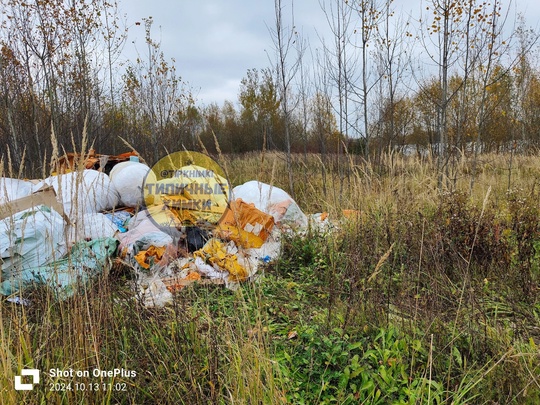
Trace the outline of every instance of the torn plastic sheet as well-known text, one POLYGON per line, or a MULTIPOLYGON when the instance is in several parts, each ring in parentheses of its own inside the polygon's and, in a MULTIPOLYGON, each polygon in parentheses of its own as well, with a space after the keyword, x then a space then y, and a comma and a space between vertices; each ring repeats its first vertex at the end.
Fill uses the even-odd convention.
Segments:
POLYGON ((216 238, 212 238, 207 242, 203 248, 193 253, 195 258, 200 258, 207 264, 212 266, 216 271, 220 271, 228 273, 228 281, 245 281, 249 275, 249 271, 246 267, 246 263, 244 259, 233 242, 226 244, 216 238))
POLYGON ((27 268, 17 273, 12 273, 11 277, 2 281, 0 288, 0 293, 4 295, 13 295, 32 285, 45 285, 50 286, 57 298, 61 300, 72 296, 77 290, 79 286, 84 286, 92 278, 102 273, 109 263, 109 259, 115 254, 117 247, 117 240, 113 238, 102 238, 89 241, 80 241, 73 246, 69 254, 62 259, 40 267, 27 268))
POLYGON ((101 213, 89 213, 79 219, 76 223, 68 227, 69 240, 75 242, 81 240, 91 240, 101 238, 114 237, 118 231, 118 227, 105 215, 101 213))
POLYGON ((117 228, 119 231, 123 233, 127 231, 127 224, 131 218, 131 214, 127 211, 116 211, 104 214, 117 228))
POLYGON ((160 276, 157 274, 147 275, 149 274, 139 274, 137 281, 137 294, 138 298, 143 305, 147 307, 163 307, 172 302, 173 297, 171 291, 166 286, 160 276))
POLYGON ((134 257, 140 266, 145 269, 148 269, 156 263, 162 260, 164 255, 166 251, 166 246, 157 246, 151 245, 145 250, 140 250, 134 257))
MULTIPOLYGON (((119 250, 120 257, 134 267, 134 269, 140 272, 157 272, 166 266, 170 261, 176 257, 177 245, 175 238, 156 226, 149 217, 147 212, 142 211, 130 220, 128 224, 129 231, 117 235, 118 240, 120 241, 119 250), (152 248, 152 254, 148 255, 148 250, 152 248), (166 249, 163 252, 157 247, 166 249), (142 252, 142 256, 137 256, 142 252)), ((172 228, 171 231, 176 231, 172 228)))
POLYGON ((63 257, 67 250, 66 238, 64 232, 64 222, 60 214, 45 206, 41 206, 20 212, 0 221, 0 251, 2 279, 6 279, 26 269, 40 266, 63 257))

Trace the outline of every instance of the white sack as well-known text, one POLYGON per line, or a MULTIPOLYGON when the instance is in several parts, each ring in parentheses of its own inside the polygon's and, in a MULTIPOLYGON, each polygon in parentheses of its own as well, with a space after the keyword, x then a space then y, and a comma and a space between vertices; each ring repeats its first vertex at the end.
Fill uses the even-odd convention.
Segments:
POLYGON ((23 211, 0 221, 0 260, 3 279, 15 277, 26 269, 40 266, 61 258, 67 251, 64 233, 64 221, 58 213, 45 206, 41 206, 33 209, 23 211))
POLYGON ((114 166, 109 175, 112 183, 115 187, 119 194, 120 202, 123 206, 132 207, 142 206, 143 202, 142 188, 145 179, 150 169, 147 165, 138 162, 128 161, 126 162, 122 162, 114 166))
POLYGON ((264 183, 256 181, 250 181, 234 188, 232 192, 232 200, 239 198, 248 203, 253 203, 257 209, 273 216, 277 225, 284 224, 301 228, 307 227, 308 221, 307 217, 290 195, 280 188, 264 183))
POLYGON ((32 193, 32 188, 33 184, 28 181, 10 178, 0 177, 0 204, 4 204, 11 201, 28 196, 32 193))
POLYGON ((55 176, 51 176, 34 186, 34 191, 40 188, 44 185, 49 185, 53 187, 57 195, 57 200, 62 204, 67 215, 74 221, 89 213, 95 213, 113 208, 119 203, 119 198, 118 193, 108 176, 104 173, 93 170, 85 170, 81 172, 72 172, 55 176))

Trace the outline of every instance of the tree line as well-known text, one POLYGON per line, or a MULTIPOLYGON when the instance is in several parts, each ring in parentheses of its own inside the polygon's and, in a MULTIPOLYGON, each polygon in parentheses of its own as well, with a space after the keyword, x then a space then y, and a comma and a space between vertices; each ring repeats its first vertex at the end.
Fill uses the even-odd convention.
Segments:
POLYGON ((176 69, 176 62, 166 56, 152 34, 153 18, 140 20, 145 30, 145 50, 133 60, 123 60, 122 51, 126 45, 127 31, 119 2, 110 0, 29 0, 3 0, 0 24, 0 139, 3 145, 1 159, 15 167, 24 167, 27 175, 46 173, 51 156, 92 146, 100 153, 118 154, 133 146, 152 164, 167 151, 187 149, 229 153, 269 150, 304 153, 336 154, 353 153, 375 160, 388 150, 422 154, 433 153, 437 158, 441 177, 448 174, 455 156, 464 153, 474 155, 487 151, 531 151, 540 145, 540 73, 537 66, 537 32, 527 27, 523 17, 511 15, 499 0, 484 2, 473 0, 428 0, 419 13, 398 12, 392 0, 336 0, 320 4, 330 33, 315 47, 296 29, 290 3, 276 0, 274 26, 268 31, 274 45, 274 57, 267 66, 248 69, 238 91, 238 99, 210 105, 200 104, 176 69))

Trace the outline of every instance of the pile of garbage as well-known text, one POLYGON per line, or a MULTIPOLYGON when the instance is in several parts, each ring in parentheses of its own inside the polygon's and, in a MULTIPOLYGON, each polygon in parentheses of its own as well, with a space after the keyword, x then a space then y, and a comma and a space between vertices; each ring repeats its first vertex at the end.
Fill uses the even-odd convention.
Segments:
MULTIPOLYGON (((146 306, 164 306, 173 299, 173 293, 194 282, 221 284, 233 289, 239 283, 253 278, 262 265, 276 259, 281 251, 280 237, 284 231, 306 229, 309 220, 289 194, 278 188, 254 180, 230 189, 230 195, 202 208, 190 200, 189 183, 169 194, 154 195, 147 180, 153 171, 133 153, 127 153, 108 162, 105 155, 93 155, 90 162, 76 170, 74 166, 75 157, 68 156, 57 167, 53 175, 43 180, 23 180, 0 177, 0 260, 1 274, 0 295, 21 298, 23 290, 31 286, 44 285, 52 289, 58 299, 64 299, 84 289, 89 281, 118 261, 133 270, 137 295, 146 306)), ((157 181, 153 188, 174 189, 170 184, 157 181)), ((223 186, 223 179, 206 188, 211 192, 223 186)), ((209 169, 191 165, 184 168, 191 172, 209 169)))

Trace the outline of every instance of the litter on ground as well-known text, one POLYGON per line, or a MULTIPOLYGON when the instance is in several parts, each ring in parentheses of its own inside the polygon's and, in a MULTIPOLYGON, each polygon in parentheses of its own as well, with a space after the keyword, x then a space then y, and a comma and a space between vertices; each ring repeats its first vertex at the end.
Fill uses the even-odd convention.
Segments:
POLYGON ((58 299, 65 299, 76 293, 115 261, 122 263, 133 272, 135 294, 145 306, 163 306, 171 302, 174 293, 193 283, 224 284, 230 289, 253 278, 263 265, 279 258, 282 232, 305 231, 311 223, 322 229, 328 228, 328 215, 324 213, 306 216, 290 195, 280 188, 257 181, 251 181, 233 188, 229 196, 227 179, 212 170, 193 164, 179 168, 170 179, 160 179, 133 151, 117 156, 99 155, 92 151, 88 156, 69 154, 55 162, 53 175, 45 179, 29 181, 0 177, 0 293, 15 302, 25 302, 24 289, 33 286, 49 286, 58 299))

